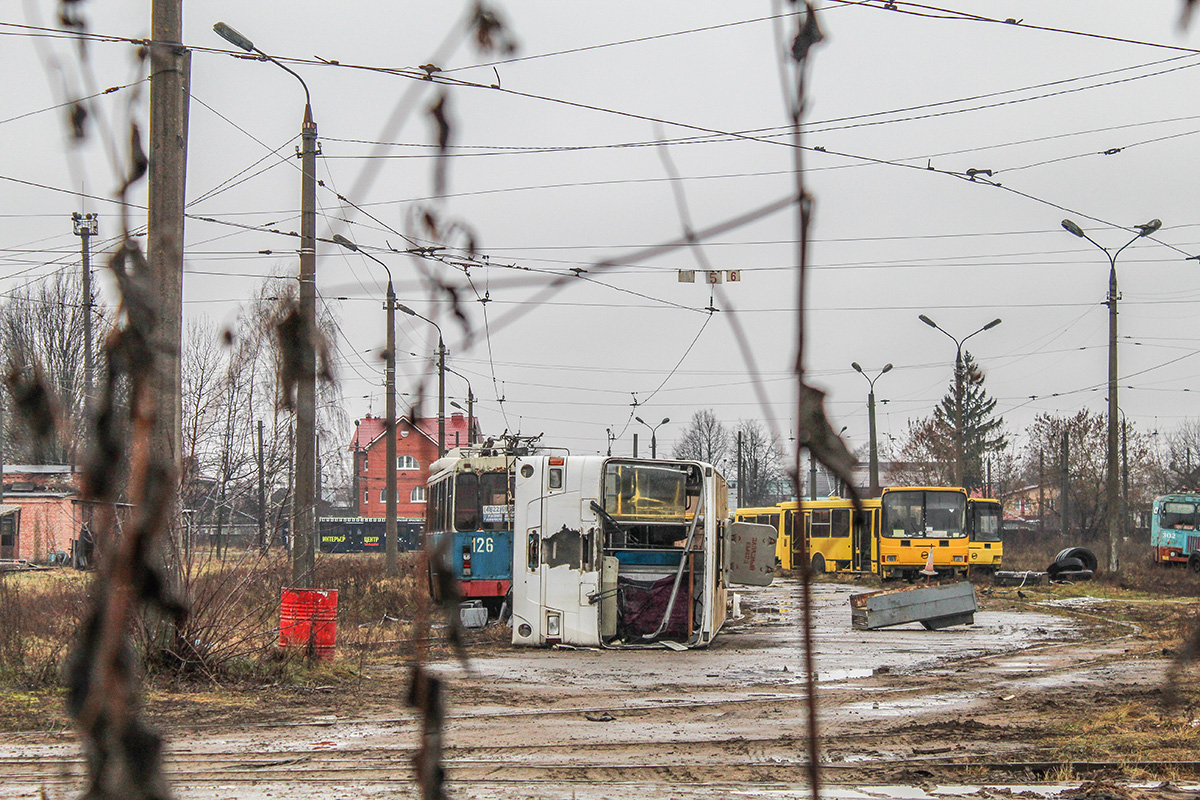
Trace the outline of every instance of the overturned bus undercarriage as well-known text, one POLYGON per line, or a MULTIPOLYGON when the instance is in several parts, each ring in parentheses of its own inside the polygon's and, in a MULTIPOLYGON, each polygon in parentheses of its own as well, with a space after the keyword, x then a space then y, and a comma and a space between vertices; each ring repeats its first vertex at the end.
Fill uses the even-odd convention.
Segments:
POLYGON ((516 466, 513 583, 513 644, 539 646, 558 644, 604 647, 666 647, 678 649, 707 645, 725 622, 728 586, 733 583, 768 585, 774 572, 775 530, 769 526, 729 522, 726 482, 712 466, 701 462, 544 455, 519 459, 516 466))

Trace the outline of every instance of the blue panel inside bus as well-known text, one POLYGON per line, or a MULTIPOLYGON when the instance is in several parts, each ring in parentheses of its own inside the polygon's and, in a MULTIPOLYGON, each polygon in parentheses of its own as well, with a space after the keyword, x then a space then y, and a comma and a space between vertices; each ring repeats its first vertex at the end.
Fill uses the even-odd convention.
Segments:
POLYGON ((612 554, 617 558, 619 565, 660 566, 677 567, 680 562, 682 551, 674 550, 615 550, 612 554))

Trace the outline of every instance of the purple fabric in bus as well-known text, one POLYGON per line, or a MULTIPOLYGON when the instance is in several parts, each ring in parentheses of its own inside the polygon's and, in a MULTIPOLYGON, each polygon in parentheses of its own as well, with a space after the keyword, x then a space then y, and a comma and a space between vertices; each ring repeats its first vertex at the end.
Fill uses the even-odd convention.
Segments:
MULTIPOLYGON (((658 629, 668 606, 675 576, 668 576, 652 582, 618 577, 618 602, 619 612, 618 635, 627 641, 653 632, 658 629)), ((668 624, 658 638, 685 639, 687 634, 687 624, 690 601, 687 595, 688 580, 685 572, 668 624)))

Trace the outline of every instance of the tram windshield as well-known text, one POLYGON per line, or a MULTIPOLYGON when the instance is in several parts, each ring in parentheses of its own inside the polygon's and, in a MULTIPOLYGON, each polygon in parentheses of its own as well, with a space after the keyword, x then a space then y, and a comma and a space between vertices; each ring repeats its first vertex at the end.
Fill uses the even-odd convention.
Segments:
POLYGON ((1195 516, 1196 508, 1194 504, 1186 502, 1169 501, 1162 504, 1159 516, 1159 527, 1163 530, 1194 530, 1196 521, 1195 516))

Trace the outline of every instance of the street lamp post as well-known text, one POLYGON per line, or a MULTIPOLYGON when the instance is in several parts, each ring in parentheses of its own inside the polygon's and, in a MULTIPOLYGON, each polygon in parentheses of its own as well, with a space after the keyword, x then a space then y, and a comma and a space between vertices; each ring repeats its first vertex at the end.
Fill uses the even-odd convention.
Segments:
POLYGON ((1115 251, 1111 251, 1088 236, 1078 224, 1065 218, 1061 223, 1062 227, 1074 236, 1085 239, 1102 251, 1110 261, 1109 288, 1106 303, 1109 311, 1107 452, 1106 499, 1107 534, 1109 549, 1108 569, 1115 574, 1120 569, 1117 546, 1120 535, 1120 517, 1118 510, 1120 499, 1118 455, 1119 444, 1117 414, 1118 410, 1117 306, 1119 298, 1116 273, 1116 259, 1123 250, 1140 239, 1150 235, 1160 229, 1162 224, 1158 218, 1144 224, 1134 226, 1139 233, 1115 251))
POLYGON ((302 172, 299 301, 301 323, 300 350, 301 361, 296 388, 296 425, 292 560, 292 584, 299 587, 312 588, 317 526, 316 399, 316 352, 315 341, 316 319, 316 175, 317 127, 312 115, 310 92, 305 82, 296 72, 256 47, 249 39, 222 21, 212 27, 218 35, 235 46, 274 64, 295 77, 304 89, 306 101, 301 133, 301 168, 302 172))
POLYGON ((869 424, 869 469, 870 491, 872 497, 878 497, 880 493, 875 408, 874 382, 884 374, 890 371, 894 366, 890 363, 885 365, 875 378, 868 376, 857 362, 852 362, 852 368, 868 380, 870 388, 868 398, 869 424))
POLYGON ((455 402, 451 401, 450 405, 466 412, 468 425, 468 437, 467 442, 468 446, 475 444, 477 439, 477 431, 475 430, 474 411, 473 413, 475 398, 470 381, 465 375, 449 367, 444 367, 445 371, 449 372, 461 378, 466 382, 468 389, 467 407, 465 410, 455 402))
MULTIPOLYGON (((385 439, 385 566, 386 574, 393 576, 398 575, 398 543, 396 405, 395 366, 395 312, 396 304, 391 272, 387 264, 373 255, 361 250, 356 244, 340 234, 335 234, 332 238, 335 243, 354 252, 358 252, 383 267, 388 277, 386 296, 386 312, 385 385, 386 400, 385 439)), ((355 471, 357 475, 358 465, 356 460, 355 471)))
POLYGON ((965 435, 963 427, 964 379, 964 365, 962 356, 963 346, 968 339, 1000 324, 1002 320, 998 318, 990 322, 979 329, 961 339, 956 338, 922 313, 919 318, 922 322, 942 332, 954 341, 956 345, 955 376, 955 414, 956 436, 956 484, 962 487, 965 483, 965 435))
POLYGON ((427 317, 402 304, 397 303, 396 308, 406 314, 423 320, 433 325, 438 332, 439 337, 438 350, 439 401, 438 410, 438 454, 440 458, 446 454, 445 439, 445 348, 441 327, 435 322, 427 317))
POLYGON ((651 458, 656 459, 656 432, 658 428, 665 424, 669 423, 669 418, 663 418, 661 422, 656 425, 651 425, 643 420, 639 417, 635 417, 635 420, 640 423, 651 429, 652 433, 651 450, 651 458))

